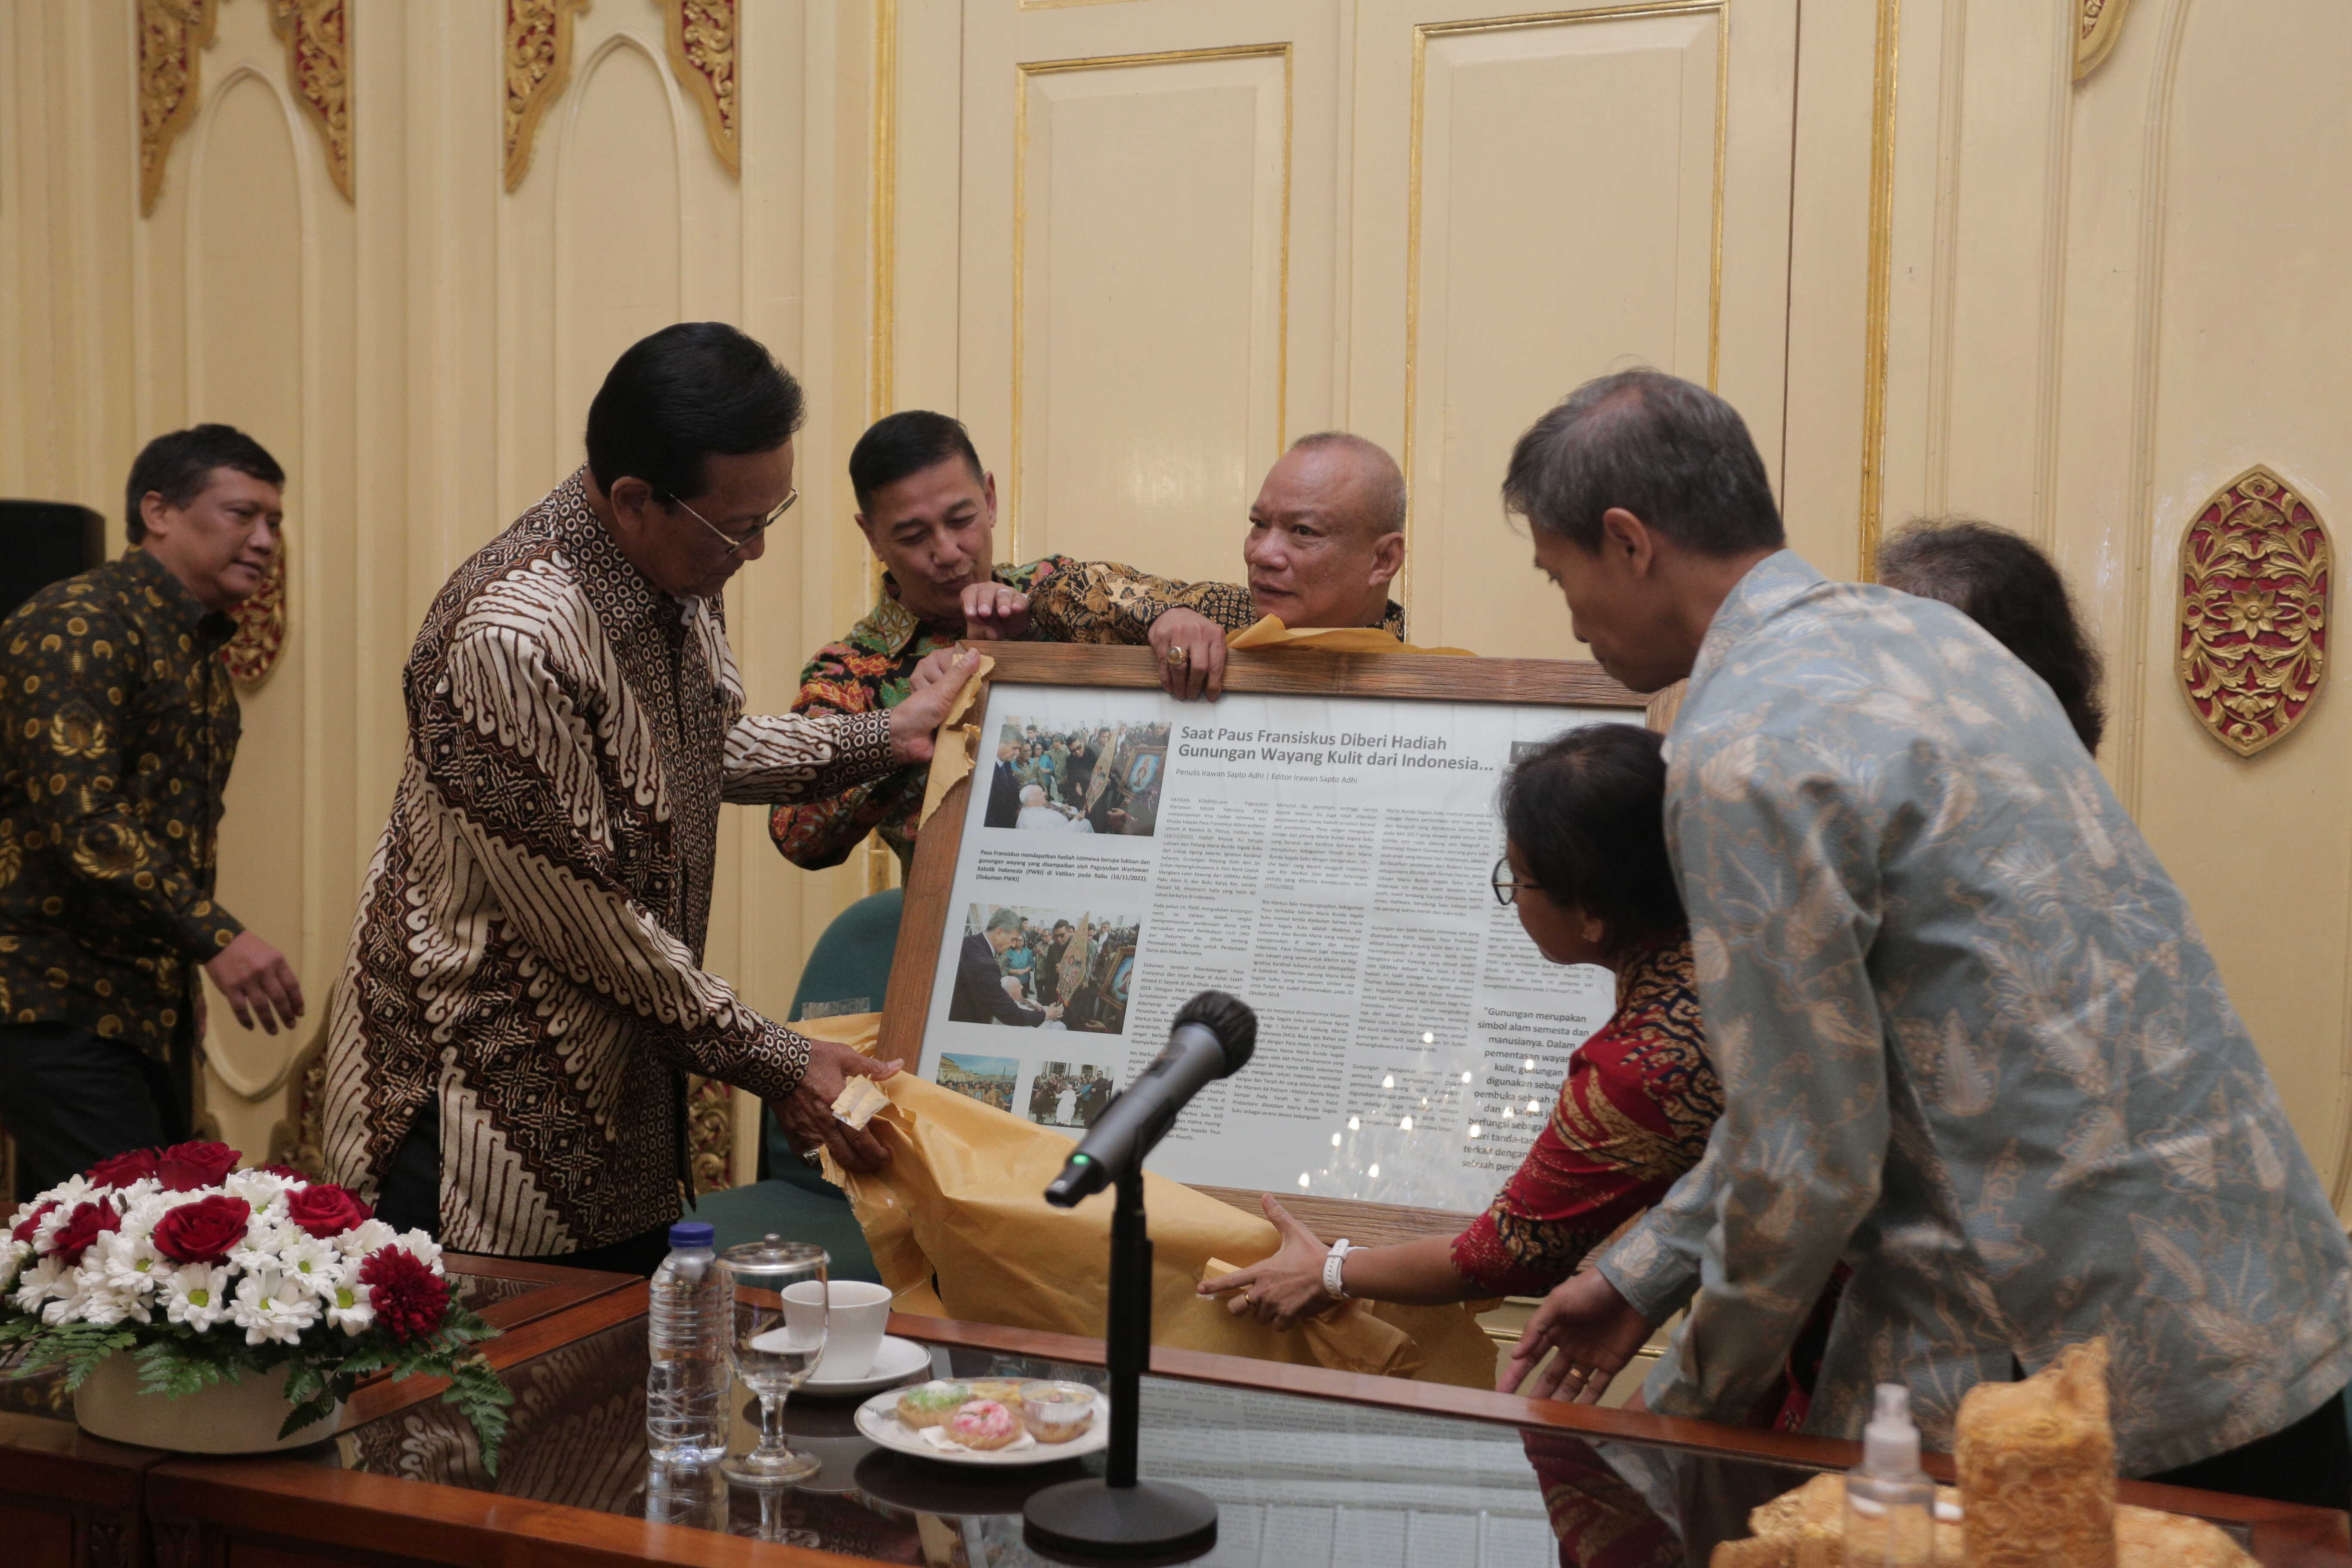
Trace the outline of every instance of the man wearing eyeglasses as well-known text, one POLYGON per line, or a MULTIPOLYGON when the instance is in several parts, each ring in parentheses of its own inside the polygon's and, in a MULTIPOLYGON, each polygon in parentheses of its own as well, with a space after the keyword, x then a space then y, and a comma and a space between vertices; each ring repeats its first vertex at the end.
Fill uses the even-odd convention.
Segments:
POLYGON ((804 1152, 823 1142, 853 1169, 878 1167, 881 1145, 828 1113, 848 1074, 887 1077, 894 1068, 767 1021, 701 966, 721 801, 771 804, 828 795, 929 757, 931 735, 972 664, 927 666, 896 710, 850 717, 750 716, 724 632, 721 592, 794 500, 793 437, 804 413, 801 389, 759 344, 721 323, 683 323, 653 334, 620 356, 589 411, 585 464, 459 569, 433 604, 404 675, 410 729, 406 766, 373 866, 331 1022, 324 1154, 333 1178, 376 1198, 381 1217, 467 1251, 651 1273, 688 1184, 686 1075, 710 1077, 761 1095, 804 1152))

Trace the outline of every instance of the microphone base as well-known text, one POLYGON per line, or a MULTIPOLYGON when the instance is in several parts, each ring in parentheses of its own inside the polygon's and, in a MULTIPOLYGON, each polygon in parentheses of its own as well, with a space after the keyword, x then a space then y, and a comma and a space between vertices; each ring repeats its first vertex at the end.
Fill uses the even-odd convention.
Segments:
POLYGON ((1182 1562, 1206 1553, 1216 1545, 1218 1517, 1216 1504, 1202 1493, 1176 1484, 1141 1480, 1128 1488, 1114 1488, 1097 1477, 1056 1484, 1032 1494, 1025 1505, 1024 1542, 1035 1552, 1093 1560, 1182 1562))

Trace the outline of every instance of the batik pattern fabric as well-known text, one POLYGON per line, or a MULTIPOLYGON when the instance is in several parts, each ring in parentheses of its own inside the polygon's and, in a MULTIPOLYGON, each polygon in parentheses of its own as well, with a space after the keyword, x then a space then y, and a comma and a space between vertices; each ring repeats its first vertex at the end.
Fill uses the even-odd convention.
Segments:
POLYGON ((1628 962, 1618 979, 1618 1005, 1609 1020, 1579 1047, 1544 1128, 1489 1208, 1453 1242, 1455 1271, 1486 1293, 1496 1295, 1542 1295, 1569 1277, 1591 1249, 1660 1199, 1700 1158, 1722 1106, 1722 1091, 1707 1058, 1689 943, 1681 937, 1647 946, 1628 962))
POLYGON ((157 1060, 168 1060, 174 1037, 193 1029, 198 967, 227 946, 244 928, 215 901, 217 826, 240 732, 240 708, 218 652, 236 630, 228 616, 207 610, 158 560, 135 547, 121 558, 41 589, 0 625, 5 689, 0 689, 0 1016, 16 1023, 57 1022, 131 1043, 157 1060))
MULTIPOLYGON (((1255 621, 1247 590, 1221 583, 1174 583, 1113 563, 1086 563, 1057 554, 1023 565, 999 564, 992 580, 1031 596, 1031 625, 1024 641, 1141 644, 1160 614, 1174 606, 1196 609, 1232 631, 1255 621)), ((928 655, 962 640, 963 622, 920 619, 902 604, 894 580, 886 573, 878 602, 843 640, 822 647, 804 668, 794 713, 814 716, 884 712, 908 697, 914 669, 928 655)), ((770 834, 783 856, 806 869, 840 865, 868 835, 877 832, 904 865, 910 865, 929 765, 907 766, 824 799, 778 806, 771 813, 770 834)))
POLYGON ((516 1256, 570 1252, 625 1240, 677 1216, 687 1172, 686 1075, 717 1079, 776 1100, 794 1089, 810 1055, 805 1038, 762 1017, 701 966, 720 802, 764 803, 828 795, 889 768, 887 715, 838 719, 747 716, 718 600, 677 600, 659 592, 624 558, 587 503, 583 469, 460 567, 433 604, 404 669, 408 749, 390 821, 374 856, 330 1025, 322 1143, 332 1179, 371 1194, 423 1104, 438 1108, 442 1241, 456 1249, 516 1256))
POLYGON ((2084 751, 2045 685, 1957 610, 1874 585, 1833 584, 1785 551, 1757 563, 1714 616, 1668 745, 1667 833, 1693 933, 1699 993, 1726 1108, 1704 1161, 1598 1267, 1654 1322, 1687 1300, 1690 1315, 1646 1386, 1650 1408, 1665 1415, 1738 1421, 1767 1390, 1840 1258, 1853 1269, 1829 1334, 1806 1429, 1858 1437, 1878 1382, 1906 1383, 1928 1445, 1948 1449, 1957 1405, 1970 1385, 2045 1367, 2063 1346, 2103 1334, 2110 1343, 2112 1411, 2123 1473, 2151 1474, 2228 1450, 2292 1425, 2352 1379, 2352 1252, 2181 896, 2084 751))

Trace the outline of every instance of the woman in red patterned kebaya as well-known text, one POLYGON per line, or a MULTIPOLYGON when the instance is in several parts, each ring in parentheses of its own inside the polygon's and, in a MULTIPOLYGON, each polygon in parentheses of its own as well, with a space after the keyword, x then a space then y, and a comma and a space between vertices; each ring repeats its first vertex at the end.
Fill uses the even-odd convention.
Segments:
MULTIPOLYGON (((1546 958, 1561 964, 1601 963, 1617 975, 1617 1007, 1609 1020, 1579 1048, 1546 1127, 1488 1209, 1464 1231, 1376 1247, 1328 1247, 1268 1194, 1263 1203, 1282 1240, 1276 1254, 1252 1268, 1202 1282, 1201 1293, 1227 1295, 1229 1310, 1282 1328, 1353 1298, 1424 1305, 1549 1291, 1621 1226, 1656 1202, 1700 1158, 1723 1103, 1705 1047, 1687 931, 1664 845, 1662 816, 1665 767, 1657 733, 1623 724, 1601 724, 1570 731, 1514 766, 1501 792, 1507 854, 1495 870, 1495 889, 1546 958)), ((1682 1560, 1672 1535, 1584 1444, 1530 1432, 1528 1438, 1566 1563, 1634 1568, 1682 1560)))

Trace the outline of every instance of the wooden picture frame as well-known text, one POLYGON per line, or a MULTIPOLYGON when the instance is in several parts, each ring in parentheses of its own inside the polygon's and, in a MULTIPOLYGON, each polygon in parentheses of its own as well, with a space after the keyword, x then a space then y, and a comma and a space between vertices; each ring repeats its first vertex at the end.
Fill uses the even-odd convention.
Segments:
MULTIPOLYGON (((1234 652, 1228 658, 1224 689, 1234 693, 1622 709, 1661 731, 1670 724, 1682 692, 1679 684, 1650 698, 1633 692, 1591 662, 1403 654, 1338 654, 1306 648, 1234 652)), ((919 834, 883 1010, 878 1055, 919 1063, 951 901, 974 768, 945 795, 919 834)), ((971 645, 995 663, 971 711, 971 722, 983 721, 992 690, 1000 684, 1155 689, 1160 686, 1155 656, 1149 647, 1012 642, 971 645)), ((1453 1212, 1285 1193, 1283 1203, 1317 1234, 1372 1245, 1459 1227, 1466 1216, 1453 1212)), ((1257 1190, 1203 1186, 1197 1189, 1254 1214, 1260 1208, 1257 1190)))

